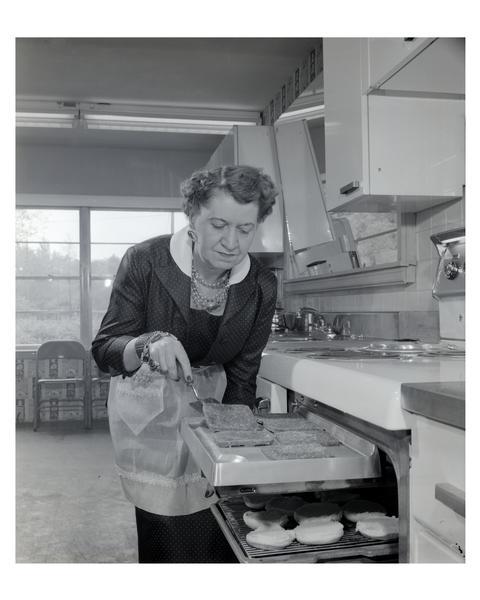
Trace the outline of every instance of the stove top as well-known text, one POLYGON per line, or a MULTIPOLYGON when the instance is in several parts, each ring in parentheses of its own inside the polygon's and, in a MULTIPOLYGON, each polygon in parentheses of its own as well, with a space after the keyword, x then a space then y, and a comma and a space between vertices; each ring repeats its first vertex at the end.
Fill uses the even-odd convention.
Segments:
POLYGON ((315 359, 359 360, 368 359, 391 359, 412 360, 418 357, 454 357, 465 358, 465 349, 453 343, 445 343, 433 344, 409 342, 408 343, 391 341, 392 342, 375 342, 364 346, 354 347, 327 347, 315 349, 306 347, 288 348, 283 351, 287 354, 305 354, 304 358, 315 359))

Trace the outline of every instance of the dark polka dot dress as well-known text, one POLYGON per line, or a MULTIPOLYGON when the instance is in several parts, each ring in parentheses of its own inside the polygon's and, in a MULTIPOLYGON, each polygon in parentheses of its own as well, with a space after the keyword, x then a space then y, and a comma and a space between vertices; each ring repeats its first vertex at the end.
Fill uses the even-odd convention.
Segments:
MULTIPOLYGON (((151 513, 135 507, 138 541, 139 563, 237 563, 238 561, 209 509, 183 516, 165 516, 151 513)), ((191 309, 188 340, 185 348, 192 364, 199 365, 208 352, 216 337, 222 317, 212 315, 204 311, 191 309)))

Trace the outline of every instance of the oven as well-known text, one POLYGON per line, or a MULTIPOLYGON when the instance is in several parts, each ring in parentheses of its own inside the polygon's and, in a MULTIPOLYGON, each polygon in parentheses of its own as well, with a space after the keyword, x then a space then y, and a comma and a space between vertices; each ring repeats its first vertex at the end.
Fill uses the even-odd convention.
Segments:
MULTIPOLYGON (((436 381, 430 377, 442 376, 441 381, 461 382, 465 376, 464 309, 464 280, 465 268, 464 229, 432 236, 440 257, 433 293, 439 300, 440 329, 441 339, 433 344, 419 341, 377 340, 286 340, 264 357, 260 389, 262 396, 271 396, 270 410, 299 414, 327 431, 342 443, 342 453, 326 458, 306 458, 270 461, 259 447, 219 448, 213 443, 201 418, 182 422, 182 435, 197 463, 220 498, 212 511, 239 561, 251 563, 282 562, 453 562, 452 556, 462 559, 464 554, 464 481, 461 476, 464 468, 464 435, 455 435, 452 454, 458 462, 448 472, 434 473, 431 466, 446 464, 432 448, 444 446, 450 440, 442 427, 441 438, 428 436, 428 449, 406 414, 401 395, 401 382, 436 381), (292 494, 302 496, 305 501, 333 501, 346 494, 378 502, 386 508, 388 515, 398 516, 399 534, 395 540, 371 540, 362 536, 344 519, 344 536, 337 543, 309 546, 293 542, 281 550, 262 550, 251 547, 246 541, 247 529, 242 516, 248 509, 243 500, 245 494, 292 494), (356 379, 361 376, 367 397, 376 396, 369 415, 355 405, 360 395, 356 379), (435 477, 434 494, 423 494, 427 471, 435 477), (387 397, 398 407, 393 412, 385 408, 387 397), (344 382, 350 373, 355 373, 355 385, 344 382), (343 393, 346 400, 343 404, 336 401, 343 393), (332 381, 330 372, 334 372, 340 379, 332 381), (322 377, 312 376, 321 370, 322 377), (438 441, 432 446, 430 438, 438 441)), ((288 522, 285 527, 293 527, 296 523, 288 522)), ((435 426, 427 423, 428 431, 435 426)))
MULTIPOLYGON (((261 446, 251 447, 220 448, 215 445, 202 418, 185 420, 182 424, 182 435, 197 463, 217 493, 219 500, 211 509, 220 527, 240 562, 251 563, 274 563, 285 562, 304 563, 327 562, 408 562, 408 456, 409 432, 389 432, 352 418, 310 399, 288 391, 289 405, 295 408, 296 413, 337 438, 342 443, 329 458, 304 458, 273 461, 266 457, 261 446), (338 542, 319 545, 305 545, 294 541, 282 550, 269 550, 254 548, 247 543, 246 536, 250 530, 243 521, 243 514, 249 510, 243 499, 246 494, 273 494, 301 496, 306 502, 332 501, 342 506, 349 498, 359 498, 380 503, 386 508, 388 515, 399 516, 400 530, 398 539, 368 539, 355 530, 355 524, 343 518, 344 534, 338 542)), ((284 527, 293 528, 296 524, 291 517, 284 527)), ((280 413, 287 418, 289 413, 280 413)))

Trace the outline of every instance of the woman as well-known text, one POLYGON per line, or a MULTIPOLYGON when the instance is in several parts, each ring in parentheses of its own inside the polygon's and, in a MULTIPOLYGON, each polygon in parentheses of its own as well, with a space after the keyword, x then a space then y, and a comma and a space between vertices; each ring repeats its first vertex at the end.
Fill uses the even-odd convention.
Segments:
POLYGON ((112 375, 109 398, 109 418, 117 465, 125 494, 135 504, 140 562, 237 562, 208 508, 217 499, 195 464, 178 432, 181 419, 197 413, 189 402, 194 397, 186 384, 193 382, 225 403, 253 405, 261 354, 269 336, 276 300, 276 280, 273 274, 248 253, 258 225, 271 213, 277 192, 271 178, 256 168, 245 166, 226 166, 210 171, 197 171, 181 186, 189 226, 171 236, 160 236, 133 246, 126 252, 116 275, 108 308, 91 348, 98 367, 112 375), (139 373, 152 368, 163 376, 160 382, 162 406, 158 408, 157 395, 149 401, 145 393, 138 405, 130 401, 132 389, 125 395, 125 385, 138 385, 139 373))

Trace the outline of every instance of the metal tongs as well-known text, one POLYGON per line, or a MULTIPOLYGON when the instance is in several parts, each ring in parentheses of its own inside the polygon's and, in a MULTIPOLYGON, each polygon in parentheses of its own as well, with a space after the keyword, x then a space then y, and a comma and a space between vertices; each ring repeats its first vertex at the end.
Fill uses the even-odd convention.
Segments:
POLYGON ((187 382, 187 384, 191 389, 195 398, 195 400, 189 402, 190 405, 201 412, 204 404, 219 403, 215 398, 211 397, 204 398, 200 398, 196 389, 193 382, 187 382))

